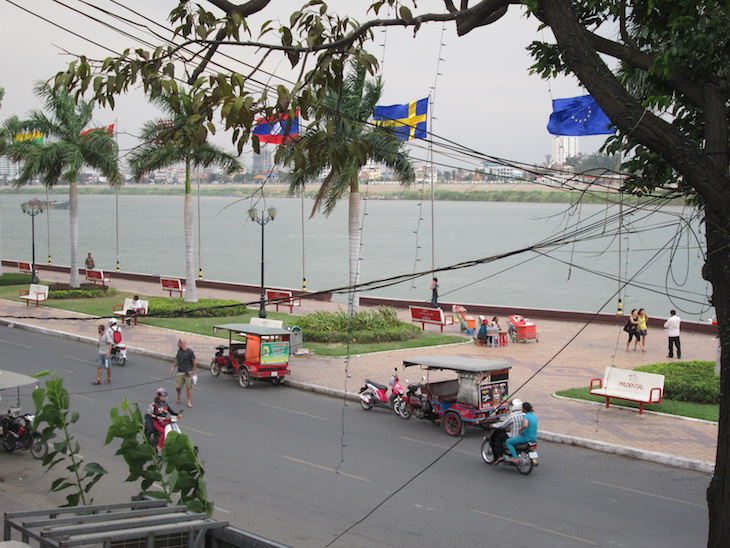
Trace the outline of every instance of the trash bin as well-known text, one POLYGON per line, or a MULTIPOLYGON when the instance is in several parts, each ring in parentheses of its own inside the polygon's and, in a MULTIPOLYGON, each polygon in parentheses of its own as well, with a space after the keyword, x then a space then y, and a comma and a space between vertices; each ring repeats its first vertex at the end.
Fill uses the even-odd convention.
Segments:
POLYGON ((295 353, 302 347, 303 343, 303 336, 301 328, 297 326, 291 325, 286 325, 283 327, 290 332, 290 353, 295 353))

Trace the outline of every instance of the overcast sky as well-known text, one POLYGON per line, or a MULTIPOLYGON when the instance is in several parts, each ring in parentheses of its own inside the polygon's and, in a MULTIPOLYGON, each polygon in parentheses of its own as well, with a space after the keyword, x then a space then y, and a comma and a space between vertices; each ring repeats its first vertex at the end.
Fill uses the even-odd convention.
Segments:
MULTIPOLYGON (((385 81, 383 104, 405 103, 434 94, 434 122, 430 130, 439 136, 489 155, 526 163, 542 163, 551 150, 552 136, 545 130, 551 110, 551 99, 585 94, 576 81, 569 79, 546 81, 527 73, 532 60, 524 48, 533 40, 552 39, 548 31, 538 31, 535 19, 528 20, 514 5, 509 14, 493 25, 475 30, 465 37, 458 37, 453 25, 425 25, 414 39, 412 30, 390 29, 376 32, 376 39, 369 50, 383 61, 382 74, 385 81)), ((73 58, 64 52, 97 58, 109 56, 127 47, 144 47, 137 41, 88 18, 84 14, 110 22, 119 29, 158 45, 161 41, 140 29, 103 15, 96 7, 138 22, 143 20, 128 8, 168 27, 167 15, 177 2, 170 0, 87 0, 32 0, 0 0, 0 12, 3 65, 1 86, 6 90, 0 117, 21 116, 40 105, 32 92, 34 82, 50 78, 73 58), (32 15, 29 10, 47 20, 32 15)), ((141 92, 119 99, 115 111, 96 110, 95 121, 102 126, 118 120, 118 131, 134 136, 145 121, 158 115, 146 102, 141 92)), ((284 17, 305 1, 278 0, 263 15, 256 18, 255 29, 265 18, 284 17)), ((332 10, 350 14, 354 5, 367 5, 368 1, 336 0, 329 3, 332 10)), ((604 137, 583 137, 580 142, 580 152, 594 152, 603 141, 604 137)), ((433 0, 418 2, 420 13, 442 11, 443 2, 433 0)), ((250 64, 258 62, 255 50, 227 51, 250 64)), ((289 76, 288 61, 268 64, 278 75, 289 76)), ((411 149, 413 158, 427 159, 423 142, 411 149)), ((222 64, 246 74, 246 68, 229 59, 220 59, 222 64)), ((442 157, 436 161, 469 167, 464 159, 442 157)), ((134 138, 121 136, 120 145, 124 150, 136 144, 134 138)), ((231 148, 230 140, 221 135, 215 139, 220 144, 231 148)), ((155 32, 165 32, 152 23, 146 22, 155 32)), ((244 163, 251 163, 249 153, 244 156, 244 163)), ((271 84, 281 83, 271 77, 271 84)))

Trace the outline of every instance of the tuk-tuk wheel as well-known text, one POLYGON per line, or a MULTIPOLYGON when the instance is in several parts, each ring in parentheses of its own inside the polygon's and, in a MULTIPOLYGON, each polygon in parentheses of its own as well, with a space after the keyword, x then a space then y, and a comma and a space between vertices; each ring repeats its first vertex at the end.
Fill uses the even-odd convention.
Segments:
POLYGON ((279 386, 282 382, 283 379, 280 377, 272 377, 271 380, 273 385, 275 386, 279 386))
POLYGON ((442 421, 444 428, 447 434, 451 436, 461 436, 464 432, 464 424, 458 412, 450 411, 444 414, 442 421))
POLYGON ((238 377, 239 385, 243 388, 247 388, 251 386, 251 379, 249 371, 245 367, 241 367, 238 373, 238 377))

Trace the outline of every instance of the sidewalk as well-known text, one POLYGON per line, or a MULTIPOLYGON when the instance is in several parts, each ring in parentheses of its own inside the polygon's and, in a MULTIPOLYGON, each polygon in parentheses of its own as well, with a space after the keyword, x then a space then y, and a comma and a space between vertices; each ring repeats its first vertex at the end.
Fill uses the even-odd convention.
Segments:
MULTIPOLYGON (((717 425, 652 413, 638 414, 637 410, 622 409, 618 401, 607 410, 604 406, 552 397, 554 392, 567 388, 587 386, 592 378, 602 378, 604 370, 609 365, 626 369, 664 360, 666 352, 666 338, 660 329, 649 330, 646 353, 625 351, 626 335, 620 327, 607 325, 585 325, 574 322, 540 320, 537 324, 540 343, 511 343, 505 347, 481 347, 470 343, 353 356, 349 359, 321 357, 291 358, 288 385, 334 395, 356 394, 366 377, 385 383, 396 367, 402 380, 419 380, 422 372, 401 367, 403 358, 426 355, 452 355, 471 358, 503 359, 511 363, 510 384, 511 392, 532 403, 540 419, 540 439, 571 444, 674 466, 706 472, 713 471, 717 440, 717 425)), ((80 317, 74 313, 0 300, 0 324, 8 324, 80 340, 95 341, 97 320, 73 321, 46 318, 80 317)), ((180 332, 141 325, 125 329, 124 339, 130 352, 168 358, 176 352, 180 332)), ((713 335, 685 334, 681 337, 684 358, 714 361, 717 345, 713 335)), ((185 333, 188 343, 196 352, 201 366, 206 367, 220 339, 185 333)), ((166 296, 158 284, 116 280, 111 284, 120 291, 137 292, 141 295, 166 296)), ((339 303, 304 300, 294 314, 305 315, 317 310, 337 310, 339 303)), ((258 300, 258 295, 199 289, 199 297, 222 297, 254 302, 258 300)), ((445 332, 459 334, 459 325, 446 327, 445 332)), ((55 275, 43 272, 43 280, 53 280, 55 275)), ((404 321, 410 321, 407 310, 399 314, 404 321)))

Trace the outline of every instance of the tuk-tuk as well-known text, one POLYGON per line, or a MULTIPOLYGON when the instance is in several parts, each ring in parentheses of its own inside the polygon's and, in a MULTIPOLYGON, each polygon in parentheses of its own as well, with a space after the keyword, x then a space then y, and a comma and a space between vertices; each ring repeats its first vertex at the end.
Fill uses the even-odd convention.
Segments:
POLYGON ((216 377, 222 373, 229 374, 237 379, 241 387, 247 388, 251 386, 253 379, 261 379, 270 381, 275 385, 279 385, 285 376, 291 374, 288 369, 290 342, 290 333, 287 329, 249 324, 225 324, 213 327, 214 334, 220 331, 226 331, 228 335, 228 346, 220 345, 216 347, 216 353, 211 362, 210 370, 212 375, 216 377))
POLYGON ((486 426, 490 422, 495 422, 508 412, 508 382, 510 363, 504 361, 466 358, 452 356, 424 356, 403 360, 403 367, 419 366, 427 371, 426 381, 421 387, 421 391, 424 396, 426 409, 423 417, 443 426, 447 434, 454 436, 463 435, 467 424, 486 426), (457 379, 431 382, 429 377, 432 370, 443 370, 454 371, 457 375, 457 379))

